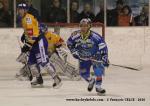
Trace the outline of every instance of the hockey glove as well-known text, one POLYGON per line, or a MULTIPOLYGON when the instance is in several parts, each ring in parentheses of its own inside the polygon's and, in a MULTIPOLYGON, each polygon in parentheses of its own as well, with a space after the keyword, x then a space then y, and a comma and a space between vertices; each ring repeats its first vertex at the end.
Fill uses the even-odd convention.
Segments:
POLYGON ((109 62, 107 54, 98 52, 95 56, 92 57, 93 60, 96 60, 102 63, 105 67, 109 67, 109 62))
POLYGON ((109 67, 109 63, 108 56, 106 55, 102 55, 101 61, 102 59, 103 64, 105 67, 109 67))
POLYGON ((22 53, 25 53, 29 51, 30 49, 32 47, 26 44, 25 43, 22 49, 21 48, 22 53))
POLYGON ((25 33, 23 33, 21 37, 21 41, 22 43, 26 42, 25 35, 25 33))

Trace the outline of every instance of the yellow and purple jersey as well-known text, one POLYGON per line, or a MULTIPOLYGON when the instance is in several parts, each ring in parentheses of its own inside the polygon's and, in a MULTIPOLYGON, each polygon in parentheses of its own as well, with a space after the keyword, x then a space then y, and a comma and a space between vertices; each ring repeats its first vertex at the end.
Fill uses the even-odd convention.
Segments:
POLYGON ((32 15, 28 13, 26 13, 26 14, 22 19, 22 27, 23 27, 26 39, 29 43, 33 44, 39 35, 39 31, 40 33, 39 28, 39 23, 36 18, 32 15))
POLYGON ((45 35, 46 38, 48 42, 48 47, 49 51, 54 52, 55 51, 57 46, 61 45, 64 41, 60 36, 51 32, 47 32, 45 35))

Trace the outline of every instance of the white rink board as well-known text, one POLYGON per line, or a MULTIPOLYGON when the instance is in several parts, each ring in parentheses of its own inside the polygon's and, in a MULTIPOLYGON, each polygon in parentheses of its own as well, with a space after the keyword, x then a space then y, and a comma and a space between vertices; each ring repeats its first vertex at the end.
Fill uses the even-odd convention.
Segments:
MULTIPOLYGON (((105 34, 106 41, 107 45, 108 43, 109 54, 109 58, 111 62, 111 63, 123 65, 136 66, 144 64, 149 64, 147 57, 146 59, 147 56, 150 52, 150 28, 146 27, 131 27, 129 28, 125 27, 115 28, 109 27, 107 28, 106 29, 106 36, 105 34)), ((17 39, 17 36, 21 36, 23 32, 23 30, 21 29, 0 29, 0 49, 1 49, 0 53, 0 57, 3 57, 8 56, 5 58, 10 57, 17 57, 20 50, 17 39)), ((72 31, 77 30, 73 28, 61 28, 60 33, 60 34, 65 41, 67 40, 70 35, 72 31)), ((100 31, 100 29, 93 28, 95 29, 92 29, 99 33, 100 31)), ((73 61, 73 57, 69 56, 69 60, 73 61)), ((76 60, 74 60, 76 65, 78 65, 77 64, 76 60)), ((48 29, 51 30, 53 29, 48 29)))
POLYGON ((112 63, 124 65, 131 66, 138 66, 142 64, 142 56, 143 56, 145 51, 144 50, 145 45, 144 42, 144 30, 143 28, 139 28, 132 27, 128 28, 108 28, 106 31, 106 41, 108 44, 110 60, 112 63))

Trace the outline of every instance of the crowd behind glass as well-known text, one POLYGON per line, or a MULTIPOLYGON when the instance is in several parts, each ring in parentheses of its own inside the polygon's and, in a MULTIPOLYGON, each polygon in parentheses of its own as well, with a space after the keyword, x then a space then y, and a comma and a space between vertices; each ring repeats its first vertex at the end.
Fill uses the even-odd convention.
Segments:
MULTIPOLYGON (((104 0, 70 0, 70 4, 68 7, 67 2, 69 0, 15 0, 16 1, 16 5, 21 2, 24 2, 28 4, 29 10, 29 14, 31 10, 32 12, 37 19, 41 22, 50 23, 78 23, 83 18, 89 18, 95 23, 97 22, 104 23, 106 19, 106 25, 109 26, 148 26, 149 24, 149 0, 106 0, 106 4, 104 7, 104 0), (106 11, 106 13, 103 12, 106 11)), ((0 26, 1 28, 6 27, 13 27, 15 22, 14 21, 14 0, 4 0, 0 0, 0 26)), ((16 22, 18 27, 21 26, 21 17, 19 17, 16 13, 16 22)))

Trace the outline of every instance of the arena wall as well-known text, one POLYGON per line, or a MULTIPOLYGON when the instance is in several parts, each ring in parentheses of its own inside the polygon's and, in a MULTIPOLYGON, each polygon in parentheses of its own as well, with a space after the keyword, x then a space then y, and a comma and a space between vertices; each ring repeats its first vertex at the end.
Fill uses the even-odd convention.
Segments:
MULTIPOLYGON (((107 28, 106 29, 106 36, 105 34, 106 40, 107 45, 108 43, 109 52, 109 56, 111 63, 119 64, 124 65, 146 65, 150 64, 149 60, 150 50, 150 28, 146 27, 117 27, 111 28, 113 27, 109 27, 107 28)), ((20 52, 20 48, 18 42, 17 37, 22 35, 23 31, 22 29, 18 28, 7 29, 3 28, 4 29, 0 29, 0 55, 1 59, 6 60, 10 59, 11 61, 9 62, 15 62, 16 57, 18 56, 20 52)), ((68 37, 69 37, 71 32, 70 30, 62 29, 61 30, 61 35, 66 41, 68 37)), ((69 60, 71 63, 72 58, 70 55, 71 58, 69 60)), ((1 64, 5 64, 5 62, 1 62, 1 64)))

